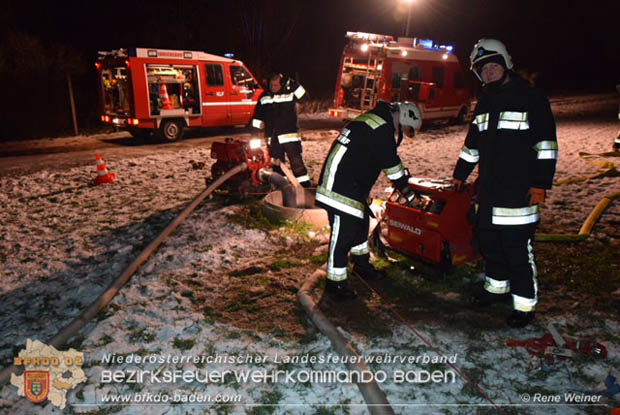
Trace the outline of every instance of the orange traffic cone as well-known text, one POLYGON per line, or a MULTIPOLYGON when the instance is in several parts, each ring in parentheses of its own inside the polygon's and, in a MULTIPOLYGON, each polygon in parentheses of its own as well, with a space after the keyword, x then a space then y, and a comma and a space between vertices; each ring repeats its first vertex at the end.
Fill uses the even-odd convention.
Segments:
POLYGON ((173 109, 173 106, 171 101, 168 95, 167 90, 166 84, 161 84, 160 89, 160 97, 162 101, 163 107, 163 109, 173 109))
POLYGON ((100 154, 96 154, 97 171, 98 175, 95 181, 95 185, 107 183, 113 183, 115 179, 115 173, 108 172, 105 162, 102 158, 100 154))

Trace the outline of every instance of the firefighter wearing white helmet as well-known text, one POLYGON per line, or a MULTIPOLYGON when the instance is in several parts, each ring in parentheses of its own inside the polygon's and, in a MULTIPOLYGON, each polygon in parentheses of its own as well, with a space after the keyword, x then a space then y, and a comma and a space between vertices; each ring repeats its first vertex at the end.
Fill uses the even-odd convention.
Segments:
POLYGON ((477 194, 476 235, 485 264, 485 283, 472 298, 473 304, 483 307, 499 302, 512 300, 514 310, 507 320, 509 327, 523 328, 533 320, 538 295, 537 274, 532 244, 547 190, 551 189, 558 155, 555 122, 547 98, 513 73, 513 62, 504 44, 496 39, 481 39, 474 47, 471 54, 471 69, 486 87, 474 111, 474 116, 453 173, 455 187, 459 189, 476 166, 478 166, 477 194))
POLYGON ((359 116, 347 125, 333 143, 324 164, 316 194, 316 204, 327 211, 331 229, 331 233, 327 269, 326 292, 336 300, 347 300, 355 298, 356 294, 348 285, 348 255, 352 256, 353 272, 366 279, 376 279, 383 278, 384 274, 376 269, 369 261, 368 233, 369 229, 369 210, 367 202, 371 189, 382 170, 404 197, 410 202, 415 196, 408 184, 409 175, 397 153, 397 148, 404 135, 412 137, 421 124, 420 110, 413 103, 397 103, 391 104, 379 100, 373 109, 359 116))

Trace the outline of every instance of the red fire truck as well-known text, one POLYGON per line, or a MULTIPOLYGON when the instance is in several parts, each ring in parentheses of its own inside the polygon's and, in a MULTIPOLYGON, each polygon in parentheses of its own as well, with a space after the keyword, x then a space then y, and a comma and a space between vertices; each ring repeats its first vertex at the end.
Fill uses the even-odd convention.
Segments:
POLYGON ((262 91, 260 85, 241 61, 197 51, 134 48, 100 52, 96 64, 99 82, 99 94, 102 121, 126 129, 135 137, 143 137, 157 131, 164 139, 173 140, 181 138, 186 127, 206 127, 247 125, 251 118, 258 98, 262 91))
POLYGON ((469 112, 471 102, 469 90, 465 86, 464 76, 457 57, 453 55, 451 46, 439 45, 428 39, 406 38, 395 39, 391 36, 358 32, 347 32, 346 37, 347 42, 342 56, 336 84, 334 99, 334 108, 329 109, 330 116, 351 119, 373 107, 379 98, 389 102, 400 101, 415 102, 420 109, 424 120, 453 119, 462 123, 469 112))

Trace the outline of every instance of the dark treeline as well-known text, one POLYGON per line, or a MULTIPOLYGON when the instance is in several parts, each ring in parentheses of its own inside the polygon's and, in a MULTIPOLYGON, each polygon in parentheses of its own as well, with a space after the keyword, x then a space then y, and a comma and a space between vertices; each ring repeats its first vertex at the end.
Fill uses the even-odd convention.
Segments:
POLYGON ((45 41, 37 37, 8 28, 0 29, 0 82, 3 91, 0 106, 3 121, 0 125, 0 139, 14 139, 69 134, 73 129, 67 75, 71 76, 74 88, 76 104, 80 110, 78 114, 78 125, 87 129, 93 126, 98 116, 95 109, 96 100, 92 100, 92 92, 95 88, 94 73, 89 72, 88 60, 84 54, 73 48, 50 41, 45 41))

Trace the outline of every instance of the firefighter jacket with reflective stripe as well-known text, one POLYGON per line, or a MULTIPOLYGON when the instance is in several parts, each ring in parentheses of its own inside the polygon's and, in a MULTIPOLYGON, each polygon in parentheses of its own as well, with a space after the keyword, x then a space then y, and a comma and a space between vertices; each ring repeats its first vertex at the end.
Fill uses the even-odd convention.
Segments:
POLYGON ((281 145, 290 142, 300 141, 296 103, 306 95, 305 89, 292 79, 288 79, 278 93, 273 93, 267 90, 263 92, 258 100, 252 122, 252 127, 259 129, 265 129, 265 135, 273 140, 277 139, 281 145))
POLYGON ((398 155, 396 142, 394 138, 395 132, 392 115, 389 105, 383 101, 379 101, 374 109, 361 115, 348 124, 333 143, 323 166, 319 185, 316 194, 316 201, 319 206, 335 214, 345 213, 363 219, 365 214, 366 204, 370 191, 382 169, 391 181, 400 183, 407 180, 406 172, 398 155))
POLYGON ((538 222, 540 218, 538 205, 529 206, 529 189, 533 187, 545 189, 551 189, 558 153, 555 123, 548 100, 542 93, 531 87, 519 78, 515 78, 504 85, 485 92, 476 106, 473 120, 471 124, 453 174, 454 178, 465 181, 476 165, 480 166, 477 186, 478 216, 478 226, 495 228, 506 226, 525 225, 538 222))

